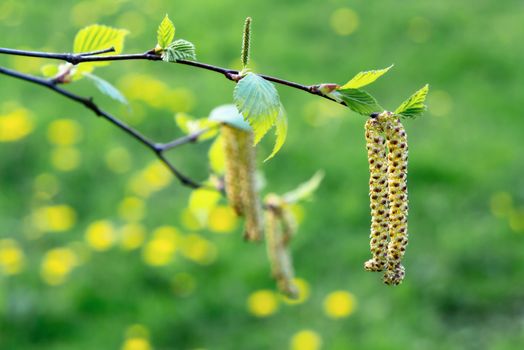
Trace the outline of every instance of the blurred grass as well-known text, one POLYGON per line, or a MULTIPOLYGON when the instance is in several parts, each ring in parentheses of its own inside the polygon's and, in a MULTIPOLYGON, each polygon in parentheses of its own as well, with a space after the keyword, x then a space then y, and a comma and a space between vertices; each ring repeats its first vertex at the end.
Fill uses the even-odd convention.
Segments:
MULTIPOLYGON (((268 191, 285 192, 308 178, 319 168, 328 174, 313 202, 305 205, 306 217, 292 246, 298 275, 310 284, 310 297, 303 303, 291 306, 281 302, 269 317, 256 318, 245 306, 251 292, 274 288, 262 246, 243 244, 239 224, 233 235, 217 235, 205 230, 198 233, 216 247, 219 256, 208 266, 179 256, 164 268, 145 265, 141 251, 125 251, 116 246, 98 253, 84 243, 84 232, 92 221, 106 219, 121 227, 125 222, 117 212, 123 198, 134 195, 127 183, 153 160, 149 152, 81 107, 35 86, 1 76, 0 116, 20 107, 28 111, 35 130, 17 142, 0 143, 0 239, 15 239, 26 258, 19 272, 0 277, 0 349, 81 349, 130 347, 130 339, 147 339, 155 349, 286 349, 293 342, 300 349, 312 349, 313 342, 303 330, 312 330, 322 341, 323 349, 516 349, 524 346, 524 158, 521 143, 524 127, 522 112, 524 71, 520 67, 524 51, 524 4, 520 1, 352 1, 266 1, 262 2, 210 1, 110 1, 56 2, 3 0, 0 6, 0 47, 69 52, 77 29, 94 22, 131 29, 125 52, 141 52, 154 46, 156 26, 167 11, 177 27, 176 37, 195 42, 199 60, 228 67, 238 63, 243 19, 253 16, 253 61, 256 71, 304 83, 344 82, 358 71, 396 64, 393 70, 370 89, 385 107, 392 109, 426 82, 430 83, 429 113, 418 120, 406 122, 410 145, 410 243, 406 257, 407 280, 397 289, 383 286, 378 275, 363 272, 362 263, 367 258, 369 225, 367 175, 362 118, 339 106, 284 87, 278 87, 290 118, 289 140, 275 159, 263 165, 268 191), (62 118, 77 120, 83 135, 73 147, 81 153, 80 163, 72 171, 60 171, 50 160, 56 146, 47 139, 48 124, 62 118), (51 287, 39 276, 42 262, 48 250, 69 245, 78 241, 71 249, 78 255, 87 254, 86 262, 75 265, 63 283, 51 287), (63 233, 37 234, 28 222, 35 208, 57 204, 68 204, 77 213, 74 225, 63 233), (331 319, 322 308, 327 294, 344 289, 355 297, 356 305, 347 318, 331 319), (349 35, 339 35, 341 28, 330 25, 334 11, 349 6, 358 17, 358 27, 349 35), (128 169, 116 174, 106 164, 105 155, 116 147, 126 148, 131 159, 128 169), (35 188, 35 178, 50 173, 59 185, 54 194, 46 184, 42 196, 35 188), (139 323, 148 329, 150 338, 131 335, 125 343, 126 328, 139 323), (173 279, 180 273, 188 273, 195 286, 186 281, 173 290, 173 279)), ((219 75, 182 66, 139 62, 122 62, 96 72, 126 91, 143 89, 139 82, 127 83, 130 76, 145 75, 162 82, 187 102, 158 107, 134 100, 132 114, 96 93, 85 81, 70 88, 89 96, 154 138, 165 142, 179 134, 173 121, 173 112, 184 111, 201 118, 217 105, 231 102, 232 84, 219 75)), ((158 226, 170 225, 189 235, 179 216, 190 192, 174 181, 145 199, 146 214, 141 223, 146 229, 147 243, 158 226)), ((205 144, 173 151, 174 163, 200 180, 206 176, 205 144)), ((36 74, 44 61, 0 55, 0 64, 36 74)), ((266 140, 262 155, 268 154, 271 144, 266 140)))

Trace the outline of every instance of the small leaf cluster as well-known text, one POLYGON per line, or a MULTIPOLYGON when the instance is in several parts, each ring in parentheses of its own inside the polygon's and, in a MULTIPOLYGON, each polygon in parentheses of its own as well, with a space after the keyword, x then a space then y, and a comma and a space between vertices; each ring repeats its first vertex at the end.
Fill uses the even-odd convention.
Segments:
POLYGON ((166 14, 159 26, 157 32, 157 44, 154 51, 158 54, 161 54, 162 59, 167 62, 175 62, 179 60, 196 60, 195 46, 189 41, 182 39, 173 40, 175 36, 175 26, 166 14))

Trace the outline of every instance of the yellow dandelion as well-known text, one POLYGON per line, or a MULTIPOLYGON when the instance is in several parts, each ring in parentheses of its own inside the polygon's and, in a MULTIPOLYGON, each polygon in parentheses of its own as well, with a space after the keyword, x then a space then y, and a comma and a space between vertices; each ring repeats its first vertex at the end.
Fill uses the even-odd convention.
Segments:
POLYGON ((350 315, 354 312, 356 305, 356 299, 353 294, 346 291, 335 291, 327 295, 327 296, 324 300, 324 310, 327 316, 335 319, 348 317, 350 315))
POLYGON ((46 232, 63 232, 72 228, 76 222, 76 212, 70 206, 64 205, 56 205, 52 206, 47 206, 36 209, 32 214, 32 221, 34 226, 41 231, 46 232))
POLYGON ((110 221, 104 220, 100 220, 91 223, 86 229, 85 238, 90 247, 98 251, 104 251, 110 249, 113 245, 116 239, 115 229, 110 221))
POLYGON ((73 250, 69 248, 56 248, 48 251, 44 257, 41 267, 41 276, 46 283, 50 285, 58 285, 63 283, 77 264, 77 258, 73 250))
POLYGON ((153 233, 153 238, 145 245, 142 253, 144 261, 149 265, 154 266, 164 266, 171 262, 175 253, 179 247, 181 238, 178 230, 172 227, 164 226, 156 229, 153 233))
POLYGON ((322 345, 322 339, 320 335, 315 331, 306 329, 307 330, 302 330, 294 334, 291 339, 290 346, 290 350, 319 350, 322 345))
POLYGON ((25 258, 24 254, 19 245, 15 240, 11 239, 0 239, 0 273, 7 275, 13 275, 17 274, 21 272, 25 264, 25 258))
POLYGON ((50 123, 47 130, 47 137, 50 143, 57 146, 71 146, 79 142, 82 138, 82 129, 79 123, 74 120, 68 119, 59 119, 50 123))
POLYGON ((24 138, 32 132, 34 128, 34 126, 28 110, 21 108, 17 108, 5 115, 0 115, 0 142, 12 142, 20 140, 24 138))
POLYGON ((270 290, 260 290, 253 293, 248 297, 247 304, 248 311, 252 314, 257 317, 267 317, 275 313, 278 309, 278 295, 274 292, 270 290))

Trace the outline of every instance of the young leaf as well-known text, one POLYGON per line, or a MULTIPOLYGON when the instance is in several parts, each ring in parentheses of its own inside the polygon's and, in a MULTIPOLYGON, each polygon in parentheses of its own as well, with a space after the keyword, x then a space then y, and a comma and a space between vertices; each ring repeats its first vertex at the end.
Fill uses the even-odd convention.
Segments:
POLYGON ((422 115, 427 108, 427 107, 424 103, 429 89, 429 85, 427 84, 416 92, 405 101, 395 110, 394 114, 404 117, 409 118, 415 118, 422 115))
POLYGON ((340 90, 351 89, 358 89, 362 87, 370 84, 377 80, 380 77, 389 71, 394 65, 388 67, 383 69, 360 72, 356 75, 349 81, 338 89, 340 90))
POLYGON ((88 73, 83 73, 83 75, 91 80, 95 85, 99 91, 115 100, 127 105, 128 105, 128 101, 120 91, 107 81, 95 75, 88 73))
POLYGON ((160 24, 157 31, 157 44, 159 48, 164 49, 168 47, 168 46, 173 40, 175 33, 175 28, 172 22, 169 18, 167 13, 164 18, 160 24))
POLYGON ((253 129, 255 138, 254 141, 256 145, 268 131, 276 122, 280 111, 280 101, 278 93, 274 85, 256 74, 249 72, 238 82, 234 90, 234 100, 237 107, 240 112, 249 123, 253 129))
POLYGON ((194 119, 190 117, 184 113, 177 113, 175 117, 175 121, 178 127, 186 134, 191 134, 196 133, 204 129, 210 129, 199 136, 197 140, 201 141, 209 139, 215 136, 219 130, 215 127, 217 123, 204 118, 198 119, 194 119))
POLYGON ((356 89, 346 89, 333 92, 332 95, 346 103, 347 106, 352 110, 360 114, 368 116, 374 112, 384 111, 383 109, 378 103, 375 98, 364 90, 356 89))
POLYGON ((282 105, 280 107, 280 111, 275 124, 276 128, 276 141, 272 153, 263 161, 265 162, 274 157, 281 148, 285 142, 287 136, 288 124, 287 117, 284 109, 282 105))
POLYGON ((285 202, 289 204, 294 203, 310 198, 319 186, 324 176, 324 171, 317 171, 312 178, 305 182, 299 185, 296 189, 285 194, 282 197, 285 202))
MULTIPOLYGON (((111 54, 116 55, 122 53, 125 37, 128 33, 128 30, 114 28, 102 25, 95 24, 81 29, 75 36, 73 49, 74 53, 84 53, 101 50, 113 47, 115 51, 110 53, 102 54, 100 56, 111 54)), ((100 62, 92 62, 82 63, 79 65, 81 73, 90 72, 97 66, 102 66, 107 65, 111 62, 104 61, 100 62)))
POLYGON ((183 39, 178 39, 172 43, 166 48, 162 54, 162 59, 167 62, 175 62, 178 60, 196 60, 195 46, 190 42, 183 39))
POLYGON ((252 130, 251 126, 245 121, 243 117, 238 111, 235 105, 230 104, 217 107, 212 110, 208 119, 211 121, 223 123, 238 129, 248 131, 252 130))

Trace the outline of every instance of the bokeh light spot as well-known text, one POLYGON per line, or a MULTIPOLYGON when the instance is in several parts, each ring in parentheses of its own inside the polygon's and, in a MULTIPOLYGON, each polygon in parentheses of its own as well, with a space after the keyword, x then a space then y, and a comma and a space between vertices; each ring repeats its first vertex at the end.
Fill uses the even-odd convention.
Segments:
POLYGON ((20 140, 24 138, 28 135, 33 131, 34 127, 32 120, 29 113, 26 109, 21 108, 17 108, 5 115, 0 115, 0 142, 12 142, 20 140))
POLYGON ((255 316, 260 317, 267 317, 275 313, 278 309, 278 297, 276 293, 270 290, 260 290, 253 293, 248 297, 247 304, 248 311, 255 316))
POLYGON ((312 330, 301 330, 293 335, 291 339, 290 348, 292 350, 317 350, 321 348, 322 344, 322 339, 320 335, 316 332, 312 330))
POLYGON ((237 215, 231 207, 227 206, 217 206, 210 212, 208 220, 208 228, 212 231, 216 233, 230 233, 236 228, 237 224, 237 215))
POLYGON ((115 230, 112 223, 106 220, 100 220, 91 223, 86 229, 85 238, 90 247, 97 251, 104 251, 110 249, 113 245, 115 241, 116 237, 115 230))
POLYGON ((24 266, 25 262, 25 258, 24 254, 19 245, 15 240, 11 239, 0 239, 0 272, 5 275, 13 275, 17 274, 21 272, 24 266))
POLYGON ((55 205, 53 206, 47 206, 35 209, 35 210, 32 214, 32 220, 35 227, 41 231, 46 232, 63 232, 72 228, 76 222, 76 212, 70 206, 64 205, 55 205))
POLYGON ((66 172, 71 171, 75 169, 79 166, 81 159, 81 154, 76 148, 64 146, 65 147, 58 147, 54 148, 51 152, 51 162, 54 167, 58 170, 66 172))
POLYGON ((75 144, 79 142, 82 138, 82 129, 79 123, 73 120, 69 119, 60 119, 54 121, 49 124, 47 131, 47 137, 50 143, 54 145, 61 146, 70 146, 75 144))
POLYGON ((353 294, 345 291, 334 291, 327 296, 324 301, 324 310, 327 315, 332 318, 342 318, 346 317, 350 315, 354 312, 356 305, 356 300, 353 294))
POLYGON ((342 36, 346 36, 350 35, 356 31, 359 25, 359 18, 357 13, 353 10, 349 8, 345 7, 346 8, 339 8, 333 12, 330 18, 330 24, 335 33, 342 36))

